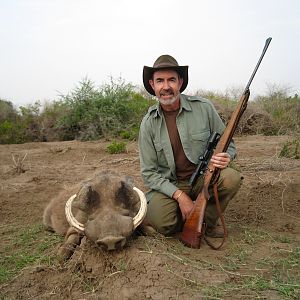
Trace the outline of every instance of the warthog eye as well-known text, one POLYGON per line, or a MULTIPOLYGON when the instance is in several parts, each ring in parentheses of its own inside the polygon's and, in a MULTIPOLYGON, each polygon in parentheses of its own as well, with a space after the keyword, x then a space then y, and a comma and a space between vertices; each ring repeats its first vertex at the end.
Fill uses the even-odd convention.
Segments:
POLYGON ((132 190, 126 183, 122 182, 121 185, 121 187, 116 191, 115 196, 115 202, 117 205, 121 205, 123 207, 127 209, 130 209, 132 206, 133 205, 132 200, 133 195, 132 190))
POLYGON ((120 208, 120 214, 123 216, 130 216, 130 211, 128 209, 120 208))
POLYGON ((115 248, 118 249, 119 249, 123 248, 124 244, 124 240, 122 240, 118 241, 115 245, 115 248))

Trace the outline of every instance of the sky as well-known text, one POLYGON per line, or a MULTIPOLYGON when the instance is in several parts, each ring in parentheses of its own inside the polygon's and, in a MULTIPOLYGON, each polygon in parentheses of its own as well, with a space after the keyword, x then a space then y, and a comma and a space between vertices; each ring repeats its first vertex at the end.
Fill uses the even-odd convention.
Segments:
POLYGON ((272 36, 272 41, 251 86, 252 96, 266 93, 272 86, 288 88, 291 93, 300 93, 300 0, 184 0, 154 0, 150 1, 132 0, 0 0, 0 98, 10 101, 16 106, 31 104, 37 101, 43 102, 58 99, 60 94, 66 95, 85 78, 91 79, 97 87, 110 82, 111 78, 123 78, 126 83, 142 86, 142 70, 144 65, 152 66, 157 57, 163 54, 169 54, 176 58, 179 64, 189 66, 189 84, 185 93, 192 93, 200 89, 224 92, 227 89, 245 87, 259 58, 267 38, 272 36))

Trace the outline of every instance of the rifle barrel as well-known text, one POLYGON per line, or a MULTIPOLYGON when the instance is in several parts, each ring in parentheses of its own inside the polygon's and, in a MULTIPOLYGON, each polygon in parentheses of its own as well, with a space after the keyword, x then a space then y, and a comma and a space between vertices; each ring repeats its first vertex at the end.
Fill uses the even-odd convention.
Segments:
POLYGON ((249 82, 248 82, 244 92, 245 94, 249 89, 251 84, 258 69, 265 54, 267 50, 272 39, 270 36, 266 41, 262 53, 256 66, 250 78, 249 82))

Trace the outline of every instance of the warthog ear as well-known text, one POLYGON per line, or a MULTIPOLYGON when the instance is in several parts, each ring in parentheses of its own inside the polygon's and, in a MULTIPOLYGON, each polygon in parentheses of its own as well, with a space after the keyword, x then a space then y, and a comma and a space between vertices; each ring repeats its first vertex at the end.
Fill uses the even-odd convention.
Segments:
POLYGON ((115 203, 122 206, 127 209, 131 210, 132 212, 136 211, 135 206, 139 204, 139 198, 137 194, 133 189, 133 185, 129 184, 133 182, 131 177, 121 180, 120 183, 119 188, 116 190, 115 195, 115 203), (130 182, 127 181, 128 178, 130 182))
POLYGON ((126 184, 127 183, 132 189, 134 185, 133 186, 134 181, 133 177, 129 176, 124 176, 124 180, 126 184))
POLYGON ((83 184, 77 195, 76 200, 75 198, 72 206, 84 211, 88 211, 91 207, 92 206, 95 199, 95 193, 92 188, 90 184, 83 184))

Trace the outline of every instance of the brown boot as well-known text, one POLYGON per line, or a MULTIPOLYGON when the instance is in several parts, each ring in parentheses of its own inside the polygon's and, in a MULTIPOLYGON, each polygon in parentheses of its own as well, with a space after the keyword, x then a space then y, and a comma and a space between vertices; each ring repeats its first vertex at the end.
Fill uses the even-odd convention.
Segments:
POLYGON ((147 222, 142 222, 138 228, 142 235, 149 236, 155 236, 158 232, 147 222))
POLYGON ((224 231, 222 226, 217 225, 215 226, 211 226, 207 227, 206 231, 205 233, 207 237, 216 238, 223 238, 224 236, 224 231))

